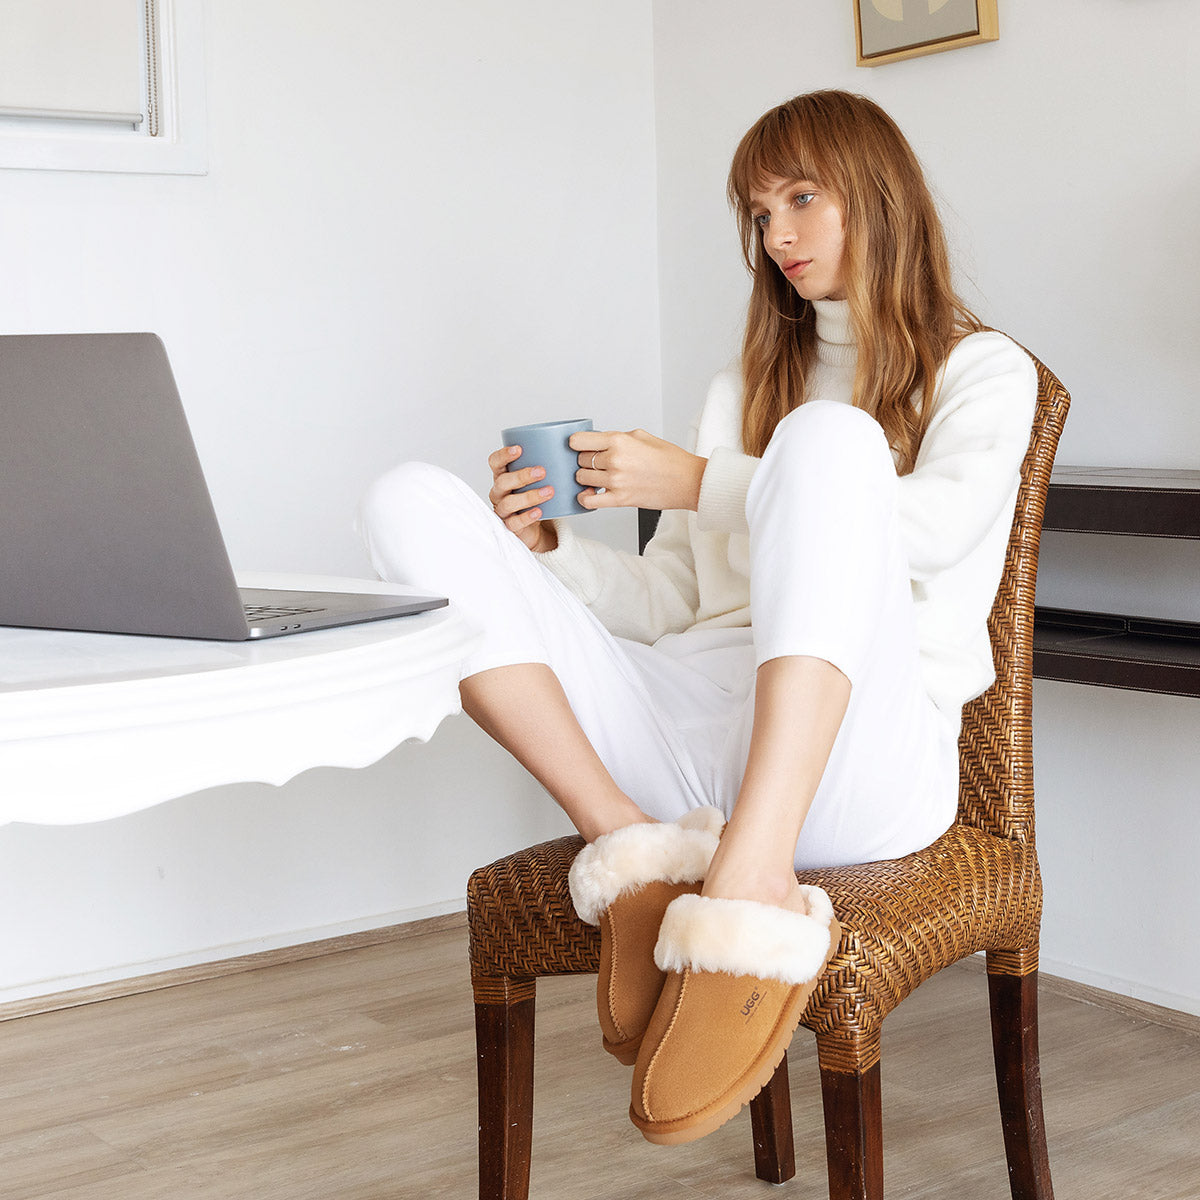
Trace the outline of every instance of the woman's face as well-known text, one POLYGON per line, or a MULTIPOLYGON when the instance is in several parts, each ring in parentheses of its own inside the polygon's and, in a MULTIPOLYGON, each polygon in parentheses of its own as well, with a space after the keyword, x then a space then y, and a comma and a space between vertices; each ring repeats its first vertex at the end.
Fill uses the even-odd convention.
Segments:
POLYGON ((843 276, 843 264, 845 240, 842 209, 833 194, 812 181, 771 178, 766 183, 766 190, 751 192, 751 215, 761 230, 765 249, 799 295, 808 300, 826 299, 841 300, 846 298, 843 276))

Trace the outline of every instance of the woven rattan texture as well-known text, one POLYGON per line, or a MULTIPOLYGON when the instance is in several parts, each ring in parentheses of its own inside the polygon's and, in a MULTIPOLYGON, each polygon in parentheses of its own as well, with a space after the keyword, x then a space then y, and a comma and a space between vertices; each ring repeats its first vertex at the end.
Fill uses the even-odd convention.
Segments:
POLYGON ((1041 526, 1052 466, 1071 398, 1053 374, 1032 355, 1038 374, 1038 403, 1033 436, 1022 469, 1022 480, 1002 579, 989 621, 997 678, 995 684, 980 697, 965 706, 960 741, 960 788, 958 821, 1009 838, 1024 840, 1033 838, 1032 735, 1032 657, 1033 613, 1041 526))
POLYGON ((839 950, 819 982, 801 1023, 820 1035, 855 1036, 878 1029, 885 1016, 922 982, 943 968, 977 951, 1015 949, 1036 944, 1040 922, 1042 890, 1033 844, 1007 840, 968 826, 956 825, 928 848, 901 859, 831 870, 800 872, 803 882, 820 884, 829 894, 844 930, 839 950))
MULTIPOLYGON (((1030 450, 1025 461, 1004 576, 990 620, 997 667, 997 684, 966 707, 960 749, 962 782, 957 823, 930 847, 899 860, 802 873, 800 878, 826 888, 843 927, 843 940, 809 1005, 802 1023, 817 1033, 822 1062, 843 1070, 862 1069, 878 1056, 879 1027, 886 1014, 923 981, 943 967, 980 950, 994 951, 988 969, 1019 974, 1035 967, 1041 905, 1041 885, 1033 839, 1033 799, 1031 765, 1032 629, 1039 535, 1050 471, 1070 399, 1056 378, 1038 360, 1039 403, 1030 450)), ((477 1003, 504 1003, 506 994, 524 994, 535 977, 598 971, 599 934, 576 917, 568 893, 567 872, 583 841, 570 836, 534 846, 475 871, 468 886, 471 967, 477 1003)))
MULTIPOLYGON (((913 989, 943 967, 979 950, 1012 950, 1036 942, 1042 895, 1033 845, 1002 839, 975 828, 956 825, 930 847, 902 859, 799 874, 803 882, 820 884, 829 894, 844 930, 841 945, 814 994, 803 1023, 818 1033, 870 1032, 913 989)), ((501 975, 511 979, 594 972, 598 969, 599 934, 575 915, 566 885, 568 866, 584 843, 580 837, 567 837, 526 849, 474 872, 468 890, 471 965, 479 1003, 497 1002, 490 979, 501 975)))
MULTIPOLYGON (((506 857, 475 871, 468 882, 467 901, 472 978, 502 975, 516 978, 598 972, 599 929, 583 923, 575 914, 567 884, 569 866, 585 842, 574 835, 539 844, 506 857)), ((486 1001, 476 985, 476 1000, 486 1001)))

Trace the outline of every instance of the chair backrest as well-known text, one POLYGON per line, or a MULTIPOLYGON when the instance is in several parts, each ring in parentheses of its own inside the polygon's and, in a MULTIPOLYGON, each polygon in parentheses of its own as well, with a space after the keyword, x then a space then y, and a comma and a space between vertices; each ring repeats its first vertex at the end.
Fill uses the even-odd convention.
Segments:
POLYGON ((1015 841, 1032 841, 1034 834, 1032 763, 1032 656, 1035 592, 1041 527, 1052 465, 1071 399, 1060 381, 1032 354, 1038 373, 1038 399, 1030 444, 1021 470, 1021 481, 1002 579, 989 621, 997 679, 986 693, 965 705, 960 743, 960 785, 957 823, 973 826, 1015 841))

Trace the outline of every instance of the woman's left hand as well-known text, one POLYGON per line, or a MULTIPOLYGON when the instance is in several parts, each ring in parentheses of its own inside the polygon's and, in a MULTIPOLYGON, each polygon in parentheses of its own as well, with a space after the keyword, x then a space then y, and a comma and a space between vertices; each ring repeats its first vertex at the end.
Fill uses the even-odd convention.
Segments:
POLYGON ((633 507, 663 510, 673 509, 696 510, 699 501, 700 487, 707 460, 639 429, 628 432, 589 431, 572 434, 568 445, 578 453, 579 467, 575 480, 586 488, 577 498, 584 508, 633 507))

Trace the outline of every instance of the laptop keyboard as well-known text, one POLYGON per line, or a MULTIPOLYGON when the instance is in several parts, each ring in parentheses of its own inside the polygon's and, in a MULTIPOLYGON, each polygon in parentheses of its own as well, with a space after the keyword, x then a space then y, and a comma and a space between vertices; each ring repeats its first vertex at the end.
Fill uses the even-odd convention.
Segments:
POLYGON ((300 607, 247 604, 243 606, 247 620, 252 621, 297 616, 325 611, 322 607, 300 607))

